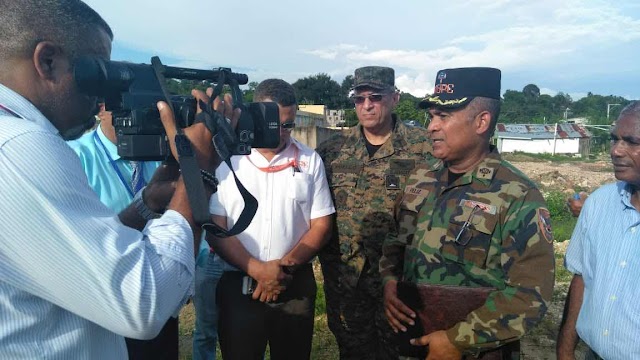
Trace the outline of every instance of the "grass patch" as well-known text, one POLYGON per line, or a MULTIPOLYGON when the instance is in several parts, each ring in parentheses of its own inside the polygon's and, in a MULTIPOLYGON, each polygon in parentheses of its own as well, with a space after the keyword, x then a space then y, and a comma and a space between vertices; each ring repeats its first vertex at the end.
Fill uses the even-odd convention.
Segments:
POLYGON ((552 222, 552 232, 556 241, 561 242, 570 239, 572 233, 577 221, 577 218, 573 217, 567 206, 567 194, 559 191, 550 191, 544 195, 551 218, 552 222))

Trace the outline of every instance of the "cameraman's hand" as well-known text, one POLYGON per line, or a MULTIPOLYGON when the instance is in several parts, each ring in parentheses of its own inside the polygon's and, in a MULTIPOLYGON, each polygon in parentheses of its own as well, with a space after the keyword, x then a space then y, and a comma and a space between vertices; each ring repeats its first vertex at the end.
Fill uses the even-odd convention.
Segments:
MULTIPOLYGON (((213 172, 221 162, 215 151, 212 142, 212 134, 203 123, 198 123, 184 129, 184 133, 190 140, 200 168, 213 172)), ((161 101, 157 104, 160 114, 161 120, 165 129, 171 148, 173 156, 177 159, 179 158, 175 144, 175 136, 177 132, 174 115, 169 106, 165 102, 161 101)), ((225 94, 224 100, 216 98, 213 103, 213 108, 225 117, 230 119, 231 125, 235 128, 240 115, 240 109, 233 110, 233 102, 230 94, 225 94)), ((208 96, 201 91, 193 90, 192 94, 197 100, 208 101, 208 96)), ((212 90, 210 88, 207 92, 211 94, 212 90)))
POLYGON ((176 182, 180 175, 179 165, 174 162, 163 162, 156 170, 146 187, 144 193, 144 202, 152 211, 159 213, 163 213, 175 191, 176 186, 176 182))

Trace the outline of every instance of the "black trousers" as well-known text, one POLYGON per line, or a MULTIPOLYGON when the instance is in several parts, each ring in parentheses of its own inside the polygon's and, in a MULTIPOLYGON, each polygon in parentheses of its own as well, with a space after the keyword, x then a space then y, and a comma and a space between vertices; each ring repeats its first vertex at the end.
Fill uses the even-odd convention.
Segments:
POLYGON ((178 318, 171 317, 164 326, 156 338, 149 340, 141 340, 125 338, 129 360, 178 360, 179 346, 178 318))
POLYGON ((264 303, 252 299, 250 295, 243 295, 241 289, 244 272, 225 272, 218 283, 217 290, 217 303, 219 307, 219 320, 218 333, 222 355, 225 360, 262 360, 268 342, 271 359, 276 360, 290 359, 295 360, 310 359, 314 319, 314 307, 317 288, 311 264, 302 265, 294 274, 292 281, 276 302, 264 303))

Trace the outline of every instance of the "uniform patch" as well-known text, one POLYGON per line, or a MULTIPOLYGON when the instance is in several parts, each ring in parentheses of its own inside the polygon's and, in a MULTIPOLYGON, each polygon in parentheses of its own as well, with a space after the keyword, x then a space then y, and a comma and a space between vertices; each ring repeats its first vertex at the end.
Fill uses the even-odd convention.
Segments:
POLYGON ((429 194, 430 191, 425 189, 418 188, 413 186, 407 186, 405 189, 405 193, 408 194, 416 196, 425 197, 429 194))
POLYGON ((363 169, 364 165, 360 162, 357 162, 351 161, 349 162, 340 162, 332 164, 331 168, 334 173, 347 173, 360 174, 363 169))
POLYGON ((389 174, 385 176, 385 181, 386 189, 391 190, 401 189, 400 188, 400 183, 399 178, 397 175, 389 174))
POLYGON ((466 199, 464 199, 460 201, 459 205, 473 209, 477 207, 484 212, 493 215, 495 215, 497 210, 496 206, 466 199))
POLYGON ((495 169, 487 167, 480 167, 477 172, 476 176, 480 179, 492 179, 495 171, 495 169))
POLYGON ((547 242, 552 243, 553 241, 553 237, 551 223, 550 215, 549 211, 545 208, 537 208, 538 218, 538 223, 539 231, 542 236, 547 242))
POLYGON ((391 159, 390 162, 389 169, 392 174, 401 175, 408 175, 415 167, 415 160, 411 159, 391 159))

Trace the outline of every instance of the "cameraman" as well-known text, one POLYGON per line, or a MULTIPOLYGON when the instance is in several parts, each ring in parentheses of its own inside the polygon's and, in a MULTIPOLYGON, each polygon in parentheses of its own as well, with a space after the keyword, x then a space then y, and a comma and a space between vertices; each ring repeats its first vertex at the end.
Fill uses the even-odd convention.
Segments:
MULTIPOLYGON (((64 140, 71 140, 93 126, 97 99, 78 93, 72 72, 74 59, 82 54, 110 58, 112 35, 111 29, 95 11, 79 0, 15 0, 4 3, 0 18, 0 102, 0 213, 4 228, 0 236, 0 358, 111 359, 127 359, 124 336, 146 340, 155 337, 170 316, 178 311, 191 293, 194 269, 194 248, 200 247, 197 227, 193 220, 184 185, 174 165, 164 165, 156 172, 142 203, 152 211, 161 212, 166 206, 157 190, 171 188, 170 183, 175 180, 175 191, 162 218, 148 222, 138 213, 142 207, 129 206, 117 216, 102 204, 89 185, 78 158, 64 140)), ((192 143, 200 167, 211 172, 220 164, 211 144, 211 134, 202 123, 184 130, 192 143)), ((158 106, 168 137, 173 141, 176 131, 171 110, 161 101, 158 106)), ((240 112, 233 112, 229 98, 214 101, 214 108, 236 122, 240 112)), ((175 145, 172 141, 172 153, 176 155, 175 145)))

